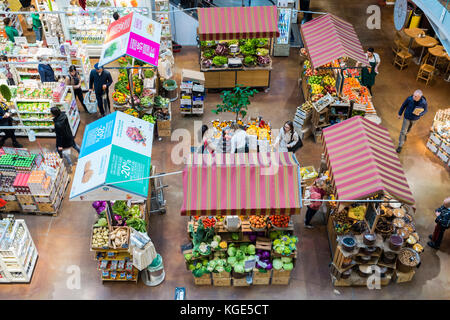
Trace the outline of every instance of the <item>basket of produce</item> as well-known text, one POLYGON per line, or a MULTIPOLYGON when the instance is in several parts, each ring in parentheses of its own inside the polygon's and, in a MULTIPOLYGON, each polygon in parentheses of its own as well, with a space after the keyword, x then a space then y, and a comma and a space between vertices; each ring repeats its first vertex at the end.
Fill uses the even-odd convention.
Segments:
POLYGON ((114 99, 115 104, 121 106, 127 104, 127 96, 123 93, 118 91, 114 91, 112 95, 113 101, 114 99))
POLYGON ((212 60, 212 64, 217 68, 224 68, 228 62, 228 58, 224 56, 215 56, 212 60))
POLYGON ((245 56, 244 60, 243 58, 243 63, 245 67, 252 67, 256 66, 257 60, 257 58, 256 57, 252 55, 247 55, 249 56, 245 56))
POLYGON ((264 216, 259 216, 253 215, 249 217, 250 227, 253 231, 260 232, 265 231, 267 227, 267 223, 266 219, 268 219, 264 216))
POLYGON ((345 236, 341 239, 341 244, 345 251, 350 252, 351 252, 355 249, 356 245, 356 241, 354 237, 355 236, 349 235, 345 236))
POLYGON ((290 226, 290 216, 280 215, 272 215, 268 217, 269 221, 269 228, 272 228, 276 230, 285 230, 289 228, 290 226))
POLYGON ((122 227, 113 227, 113 230, 110 232, 109 237, 110 243, 110 247, 116 249, 128 249, 129 243, 130 230, 129 227, 125 226, 120 226, 122 227))
POLYGON ((402 237, 398 235, 392 235, 390 238, 389 245, 390 249, 394 251, 396 251, 400 249, 403 245, 403 241, 404 242, 402 237))
POLYGON ((109 231, 107 227, 94 227, 92 233, 91 249, 108 249, 109 247, 109 231))
POLYGON ((403 248, 400 252, 398 256, 397 263, 397 270, 401 272, 407 273, 411 271, 414 267, 417 267, 420 263, 420 257, 418 253, 414 250, 410 248, 403 248))
POLYGON ((377 223, 376 227, 376 231, 380 233, 385 237, 393 232, 393 228, 394 230, 392 223, 388 221, 385 217, 380 217, 380 218, 377 223))

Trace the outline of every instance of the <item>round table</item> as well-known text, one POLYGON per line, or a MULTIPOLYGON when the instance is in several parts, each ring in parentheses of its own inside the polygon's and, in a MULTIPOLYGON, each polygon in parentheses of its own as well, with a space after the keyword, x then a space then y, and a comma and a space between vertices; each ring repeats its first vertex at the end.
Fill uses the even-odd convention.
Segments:
POLYGON ((408 50, 412 49, 411 48, 412 43, 413 39, 425 34, 425 33, 422 29, 418 28, 408 28, 403 30, 405 34, 409 37, 410 37, 410 41, 409 43, 408 50))
POLYGON ((418 61, 418 63, 420 66, 423 55, 425 47, 430 48, 436 46, 438 43, 438 41, 434 38, 430 36, 427 36, 423 37, 419 37, 415 38, 416 43, 421 46, 422 46, 422 49, 420 57, 418 61))
POLYGON ((433 65, 435 68, 436 64, 436 63, 439 58, 443 58, 446 57, 446 53, 447 54, 443 46, 439 45, 436 45, 436 46, 429 48, 428 49, 429 54, 435 57, 437 57, 436 58, 433 65))

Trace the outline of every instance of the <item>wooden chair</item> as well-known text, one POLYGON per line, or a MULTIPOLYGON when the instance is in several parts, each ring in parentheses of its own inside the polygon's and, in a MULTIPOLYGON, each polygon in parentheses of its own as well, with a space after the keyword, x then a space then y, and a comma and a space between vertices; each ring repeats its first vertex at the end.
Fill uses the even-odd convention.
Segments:
POLYGON ((394 54, 395 55, 403 49, 403 47, 405 47, 407 48, 409 43, 408 42, 404 36, 398 31, 396 31, 395 35, 394 44, 393 42, 392 50, 394 54))
POLYGON ((393 62, 394 66, 398 66, 400 69, 401 70, 409 65, 412 55, 408 50, 407 46, 400 44, 400 49, 399 51, 395 53, 394 61, 393 62))
POLYGON ((424 80, 426 81, 426 85, 433 79, 433 75, 435 70, 435 67, 427 63, 429 56, 429 54, 427 54, 423 59, 422 63, 419 69, 416 79, 417 82, 419 79, 424 80))

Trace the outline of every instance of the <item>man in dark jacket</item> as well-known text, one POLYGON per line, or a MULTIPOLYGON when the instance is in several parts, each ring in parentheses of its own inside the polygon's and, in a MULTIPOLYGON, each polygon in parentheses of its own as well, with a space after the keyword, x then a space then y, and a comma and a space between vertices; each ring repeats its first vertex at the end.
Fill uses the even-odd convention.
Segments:
POLYGON ((416 121, 422 117, 428 110, 427 101, 423 94, 421 90, 416 90, 413 95, 408 97, 404 102, 401 107, 398 113, 398 118, 399 120, 404 112, 404 117, 400 134, 399 139, 399 144, 397 149, 397 153, 400 153, 403 145, 406 140, 406 136, 409 132, 416 121))
POLYGON ((72 166, 72 162, 69 156, 63 153, 63 149, 69 148, 73 148, 79 153, 81 148, 76 144, 69 124, 68 119, 65 113, 61 113, 60 109, 56 107, 52 107, 50 111, 53 116, 54 116, 53 120, 55 129, 54 129, 56 136, 56 145, 57 151, 61 158, 65 158, 70 166, 72 166))
POLYGON ((434 232, 429 237, 431 241, 426 244, 435 249, 439 249, 441 243, 444 235, 445 230, 450 227, 450 197, 445 199, 443 205, 436 210, 435 214, 436 212, 437 217, 435 221, 436 225, 434 232))
POLYGON ((40 62, 38 65, 38 71, 40 76, 41 82, 56 82, 54 71, 50 65, 44 63, 46 59, 41 57, 40 62))
MULTIPOLYGON (((24 147, 17 141, 14 131, 14 129, 1 129, 0 132, 4 132, 4 136, 0 136, 0 148, 4 146, 5 141, 10 137, 13 142, 13 146, 16 148, 20 148, 24 147)), ((0 127, 7 126, 12 126, 12 120, 11 115, 1 104, 0 107, 0 127)))
POLYGON ((94 90, 96 96, 97 102, 101 115, 101 116, 105 116, 105 109, 104 109, 102 96, 105 91, 106 95, 106 99, 107 105, 104 107, 110 109, 109 93, 108 89, 112 82, 112 78, 110 73, 101 67, 100 68, 97 62, 94 66, 95 70, 91 70, 89 80, 89 91, 91 92, 94 90))

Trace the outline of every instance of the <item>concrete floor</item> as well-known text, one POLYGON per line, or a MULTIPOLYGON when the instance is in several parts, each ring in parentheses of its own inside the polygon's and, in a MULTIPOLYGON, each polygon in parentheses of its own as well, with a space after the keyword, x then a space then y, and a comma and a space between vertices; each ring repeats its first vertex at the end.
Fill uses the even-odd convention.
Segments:
MULTIPOLYGON (((337 288, 338 294, 331 285, 328 267, 330 256, 325 227, 317 216, 313 222, 318 226, 312 230, 304 230, 303 225, 303 214, 294 218, 296 231, 300 239, 298 260, 289 286, 269 286, 241 288, 194 287, 191 273, 185 270, 183 258, 180 251, 180 245, 187 243, 186 226, 187 218, 180 216, 183 192, 180 176, 169 176, 164 181, 170 186, 165 192, 168 208, 166 215, 156 215, 151 217, 150 235, 164 260, 166 279, 160 286, 152 288, 140 283, 101 283, 93 252, 89 252, 90 230, 95 218, 95 214, 89 203, 64 201, 60 215, 55 217, 20 215, 27 223, 39 252, 37 266, 30 284, 1 285, 0 299, 173 299, 175 286, 186 287, 188 299, 408 299, 450 299, 450 276, 447 269, 450 265, 450 231, 446 234, 440 252, 427 248, 421 257, 423 262, 412 282, 401 284, 392 284, 380 290, 371 291, 366 288, 337 288), (78 266, 81 273, 80 289, 68 289, 70 266, 78 266)), ((419 233, 424 240, 434 227, 433 209, 441 205, 442 200, 450 194, 450 180, 449 171, 425 146, 434 114, 438 109, 447 108, 450 97, 449 85, 440 78, 428 87, 414 80, 418 67, 413 64, 406 70, 400 71, 393 67, 390 46, 393 34, 392 17, 392 7, 382 8, 382 30, 370 30, 365 27, 365 8, 374 1, 332 1, 318 0, 312 2, 312 10, 332 12, 353 23, 364 47, 373 46, 381 56, 382 64, 373 90, 375 106, 396 145, 401 124, 395 114, 405 98, 418 88, 422 89, 429 102, 430 111, 412 130, 400 156, 409 183, 416 200, 417 212, 415 219, 419 233)), ((251 114, 259 114, 271 122, 274 128, 280 128, 285 121, 293 118, 297 106, 302 103, 302 96, 297 86, 298 73, 298 50, 293 49, 289 58, 275 58, 270 92, 257 93, 250 107, 251 114)), ((175 164, 170 160, 172 149, 177 144, 166 139, 154 142, 152 162, 158 172, 169 172, 183 169, 182 165, 175 164)), ((173 107, 173 129, 184 128, 192 133, 195 119, 206 123, 217 117, 209 111, 219 100, 219 94, 207 94, 206 111, 203 117, 183 117, 178 110, 178 101, 173 107)), ((197 70, 197 48, 184 48, 176 56, 176 78, 179 82, 182 67, 197 70)), ((302 165, 319 165, 321 149, 310 137, 297 155, 302 165)), ((82 124, 75 139, 81 144, 84 125, 96 119, 82 112, 82 124)), ((51 139, 38 139, 44 148, 53 148, 55 142, 51 139)), ((30 149, 37 149, 36 143, 26 143, 30 149)), ((189 144, 193 139, 185 136, 183 140, 189 144)), ((223 119, 233 118, 224 114, 223 119)))

